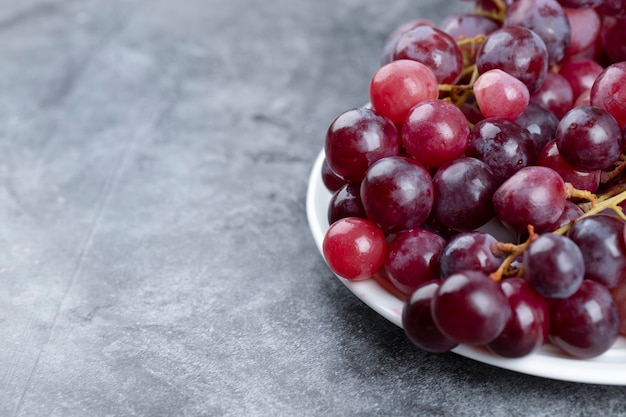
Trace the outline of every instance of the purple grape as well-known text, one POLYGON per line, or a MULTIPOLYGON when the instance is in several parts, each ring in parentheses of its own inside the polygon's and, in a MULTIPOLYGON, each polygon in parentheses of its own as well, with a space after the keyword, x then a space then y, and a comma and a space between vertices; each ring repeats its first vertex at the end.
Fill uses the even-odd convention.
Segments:
POLYGON ((565 13, 561 5, 555 0, 517 0, 507 9, 504 24, 505 27, 514 26, 521 26, 529 29, 533 31, 544 41, 548 54, 548 65, 550 66, 560 62, 564 58, 566 49, 569 45, 571 37, 571 29, 565 13))
POLYGON ((559 121, 555 135, 556 142, 560 155, 575 168, 583 170, 609 169, 619 157, 623 147, 623 133, 616 119, 603 109, 593 106, 580 106, 572 109, 559 121))
POLYGON ((536 229, 536 232, 539 233, 551 232, 574 221, 584 214, 584 211, 577 205, 570 200, 566 200, 564 210, 562 214, 556 222, 546 228, 542 229, 536 229))
POLYGON ((440 271, 443 278, 465 270, 476 270, 484 273, 489 274, 497 270, 503 259, 495 255, 491 248, 497 243, 496 238, 490 234, 480 231, 473 231, 460 233, 449 240, 440 255, 440 271))
POLYGON ((439 255, 446 243, 441 236, 426 230, 418 228, 406 231, 399 232, 388 245, 388 252, 384 266, 387 276, 396 288, 406 295, 410 295, 422 284, 433 279, 439 279, 439 255))
POLYGON ((545 229, 555 223, 563 213, 567 194, 564 182, 557 172, 549 168, 537 166, 531 166, 523 168, 502 184, 494 194, 493 202, 497 217, 507 226, 518 233, 525 233, 530 225, 534 226, 537 230, 545 229))
POLYGON ((408 31, 401 35, 397 42, 393 56, 393 60, 407 59, 420 62, 429 67, 435 75, 439 83, 444 84, 454 84, 460 77, 463 66, 463 60, 461 52, 456 42, 451 36, 437 28, 426 25, 420 25, 408 31))
POLYGON ((550 339, 553 344, 571 355, 583 359, 595 357, 609 350, 618 338, 620 325, 618 309, 608 289, 600 283, 585 279, 576 293, 569 297, 564 299, 551 300, 549 304, 550 312, 550 339))
POLYGON ((433 185, 430 175, 427 170, 416 161, 406 157, 398 156, 391 156, 379 160, 369 168, 361 184, 360 194, 362 202, 368 217, 372 221, 386 233, 393 233, 418 227, 426 220, 432 208, 434 197, 433 185))
POLYGON ((568 237, 578 245, 582 251, 585 267, 585 279, 599 282, 609 288, 615 288, 626 283, 626 244, 623 238, 624 221, 614 216, 598 215, 584 218, 574 223, 568 232, 568 237))
POLYGON ((325 187, 330 191, 334 193, 347 183, 347 181, 340 177, 331 170, 329 166, 326 158, 323 159, 321 170, 321 175, 322 181, 325 187))
POLYGON ((488 165, 478 159, 469 157, 464 157, 446 163, 439 168, 433 178, 435 197, 433 209, 435 216, 440 223, 450 228, 460 231, 466 231, 473 230, 483 225, 493 218, 495 214, 492 205, 492 198, 497 186, 492 172, 488 165))
POLYGON ((511 315, 502 333, 494 340, 487 345, 491 351, 501 356, 513 358, 523 357, 541 348, 548 338, 549 326, 549 310, 547 301, 533 289, 528 282, 520 278, 508 278, 501 282, 502 289, 508 300, 511 310, 511 315))
POLYGON ((400 155, 400 139, 398 130, 392 121, 367 108, 356 108, 345 112, 338 116, 331 124, 328 129, 325 140, 325 154, 327 162, 332 171, 345 180, 358 183, 362 180, 366 170, 376 161, 387 156, 400 155))
POLYGON ((582 283, 585 272, 585 265, 582 252, 576 244, 568 237, 551 233, 547 233, 540 236, 530 243, 523 256, 523 263, 525 278, 538 293, 547 298, 567 298, 576 292, 582 283))
POLYGON ((444 335, 457 342, 472 345, 482 345, 493 341, 503 330, 509 318, 511 311, 508 301, 499 285, 482 272, 468 270, 451 275, 444 280, 438 290, 432 302, 432 315, 437 326, 444 335))
POLYGON ((441 282, 437 280, 427 282, 420 286, 405 303, 402 315, 402 327, 409 340, 421 349, 431 352, 439 353, 448 351, 456 347, 458 343, 443 335, 434 322, 431 311, 431 307, 432 301, 439 288, 441 282))
POLYGON ((351 217, 368 218, 363 207, 360 196, 360 184, 356 184, 348 183, 335 192, 331 198, 328 208, 327 216, 329 224, 332 224, 336 221, 342 218, 351 217))
POLYGON ((512 26, 499 29, 489 34, 477 52, 476 64, 481 74, 493 69, 503 70, 521 81, 527 86, 530 93, 536 91, 542 84, 548 69, 548 54, 545 43, 536 33, 526 28, 518 26, 512 26))
POLYGON ((482 160, 490 167, 494 175, 496 183, 499 185, 520 169, 533 163, 535 159, 535 144, 528 130, 511 121, 500 118, 488 118, 477 123, 470 132, 470 143, 465 155, 482 160))

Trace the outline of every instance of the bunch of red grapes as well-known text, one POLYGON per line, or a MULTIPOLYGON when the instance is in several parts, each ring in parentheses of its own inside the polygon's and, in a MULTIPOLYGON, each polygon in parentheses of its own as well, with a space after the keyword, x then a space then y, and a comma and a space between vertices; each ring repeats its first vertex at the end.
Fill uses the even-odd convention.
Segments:
POLYGON ((626 0, 476 0, 473 12, 450 15, 438 25, 426 20, 414 20, 392 32, 382 52, 380 68, 373 74, 369 87, 370 105, 342 112, 327 128, 322 180, 333 194, 328 210, 329 228, 323 240, 323 255, 333 272, 348 280, 375 279, 405 302, 401 322, 410 341, 430 352, 445 352, 460 344, 483 346, 503 357, 522 357, 550 343, 576 358, 591 358, 606 352, 626 330, 626 217, 622 211, 626 198, 625 126, 626 122, 626 0), (511 232, 512 240, 500 241, 483 226, 497 223, 511 232))

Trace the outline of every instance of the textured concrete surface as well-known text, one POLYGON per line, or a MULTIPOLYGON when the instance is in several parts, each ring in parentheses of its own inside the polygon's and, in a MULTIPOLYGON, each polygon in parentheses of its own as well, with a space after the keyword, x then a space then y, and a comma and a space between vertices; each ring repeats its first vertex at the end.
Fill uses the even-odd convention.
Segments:
POLYGON ((386 35, 403 21, 423 16, 438 22, 447 12, 465 7, 468 3, 432 1, 280 0, 265 2, 246 0, 0 0, 0 416, 527 416, 626 415, 626 388, 551 381, 501 370, 451 354, 431 355, 414 349, 399 330, 362 304, 328 271, 310 236, 304 211, 307 178, 329 122, 340 112, 367 101, 366 87, 386 35))

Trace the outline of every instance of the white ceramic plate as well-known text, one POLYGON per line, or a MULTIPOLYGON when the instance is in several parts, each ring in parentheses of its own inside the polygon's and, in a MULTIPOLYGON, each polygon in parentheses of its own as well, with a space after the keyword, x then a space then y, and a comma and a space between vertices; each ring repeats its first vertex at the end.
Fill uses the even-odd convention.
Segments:
MULTIPOLYGON (((601 356, 587 360, 576 359, 565 355, 560 350, 548 345, 536 353, 519 359, 510 359, 499 357, 481 348, 462 345, 455 348, 453 352, 475 360, 502 368, 527 374, 561 380, 597 384, 626 385, 626 339, 621 336, 614 346, 601 356)), ((324 234, 329 226, 327 219, 327 210, 331 194, 325 187, 321 179, 321 168, 324 158, 323 150, 317 157, 310 176, 307 194, 307 215, 311 232, 321 254, 324 234)), ((355 282, 351 282, 338 277, 354 294, 374 310, 393 323, 400 327, 403 302, 387 291, 373 279, 355 282)))

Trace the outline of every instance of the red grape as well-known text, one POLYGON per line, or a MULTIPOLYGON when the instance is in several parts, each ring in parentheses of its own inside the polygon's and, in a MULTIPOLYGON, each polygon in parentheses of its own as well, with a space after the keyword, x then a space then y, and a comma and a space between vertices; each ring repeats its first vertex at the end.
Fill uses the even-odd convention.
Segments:
POLYGON ((441 236, 426 230, 417 228, 411 230, 398 232, 388 245, 388 251, 384 266, 387 276, 395 287, 406 295, 410 295, 422 284, 433 279, 439 278, 439 255, 446 243, 441 236))
POLYGON ((438 80, 430 69, 425 65, 419 62, 411 60, 395 60, 378 69, 371 78, 369 90, 371 103, 375 110, 399 125, 403 123, 410 109, 415 105, 423 101, 437 98, 439 93, 438 80))
POLYGON ((407 153, 424 165, 430 167, 437 167, 445 162, 461 156, 465 151, 469 142, 469 129, 467 121, 464 115, 458 107, 447 101, 437 99, 424 101, 418 104, 411 109, 401 129, 401 141, 407 153))
POLYGON ((599 107, 609 112, 612 116, 616 118, 622 128, 626 127, 626 62, 621 62, 609 66, 599 74, 591 89, 591 104, 599 107))
POLYGON ((344 218, 332 224, 326 233, 323 242, 323 254, 331 270, 338 275, 349 280, 362 280, 370 277, 382 267, 386 256, 386 240, 384 234, 372 223, 366 219, 356 218, 344 218))

